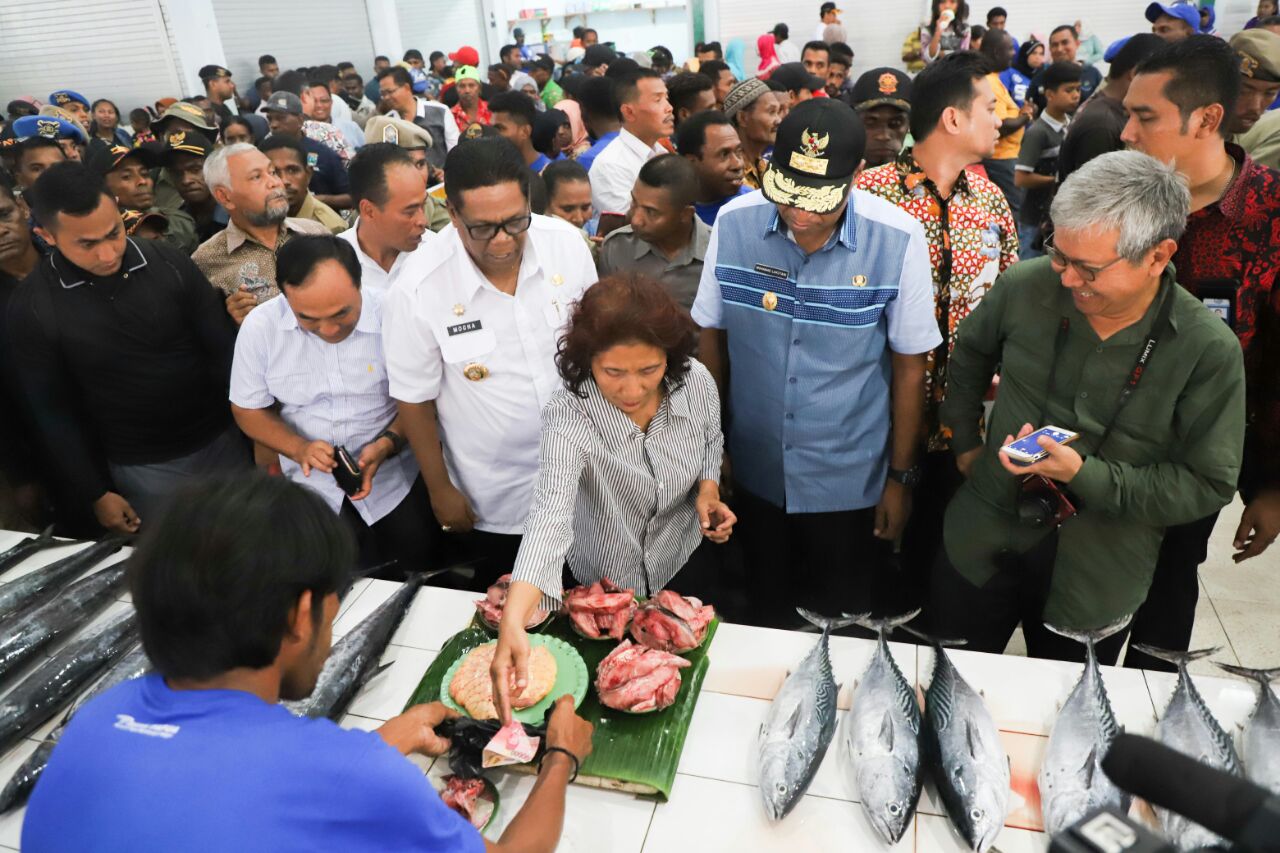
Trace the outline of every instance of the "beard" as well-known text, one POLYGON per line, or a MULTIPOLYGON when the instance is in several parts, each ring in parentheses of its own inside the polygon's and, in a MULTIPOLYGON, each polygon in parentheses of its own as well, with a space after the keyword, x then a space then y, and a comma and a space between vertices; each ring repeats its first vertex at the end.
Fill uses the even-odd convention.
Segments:
POLYGON ((286 195, 282 192, 270 195, 262 212, 247 214, 248 221, 256 227, 262 227, 281 224, 287 217, 289 210, 289 203, 286 195))

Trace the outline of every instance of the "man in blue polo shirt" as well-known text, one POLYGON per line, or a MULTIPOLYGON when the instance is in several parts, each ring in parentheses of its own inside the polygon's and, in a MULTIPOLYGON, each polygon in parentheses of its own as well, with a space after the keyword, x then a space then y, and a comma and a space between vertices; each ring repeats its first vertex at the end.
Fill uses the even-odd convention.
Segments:
POLYGON ((942 341, 935 316, 927 243, 921 224, 898 208, 851 185, 865 147, 865 131, 857 114, 843 102, 821 99, 800 103, 779 126, 774 154, 762 177, 762 191, 734 199, 721 210, 713 231, 692 316, 702 326, 701 357, 728 395, 729 455, 746 561, 749 596, 760 624, 786 627, 795 624, 797 603, 828 614, 872 610, 877 603, 876 589, 910 509, 910 489, 920 477, 914 456, 923 424, 925 357, 942 341))
POLYGON ((421 770, 402 754, 443 755, 450 746, 433 728, 453 713, 437 702, 415 706, 371 732, 339 727, 326 719, 297 718, 278 701, 304 698, 312 691, 330 650, 333 622, 356 555, 353 538, 316 493, 283 478, 254 475, 204 481, 175 499, 141 538, 128 570, 142 641, 154 672, 112 688, 85 705, 70 721, 34 791, 23 823, 22 849, 28 853, 59 851, 405 851, 471 853, 554 850, 559 840, 567 782, 591 749, 592 726, 576 716, 568 696, 558 701, 548 723, 546 754, 529 797, 496 844, 486 841, 467 821, 446 807, 421 770))

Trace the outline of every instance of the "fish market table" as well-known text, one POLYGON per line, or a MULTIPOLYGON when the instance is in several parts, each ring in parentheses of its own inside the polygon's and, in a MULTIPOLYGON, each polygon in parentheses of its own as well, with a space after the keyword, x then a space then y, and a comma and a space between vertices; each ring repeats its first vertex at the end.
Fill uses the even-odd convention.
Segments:
MULTIPOLYGON (((827 849, 870 851, 885 849, 851 794, 843 772, 839 738, 833 742, 809 790, 791 814, 775 826, 767 821, 756 785, 756 736, 774 695, 787 674, 815 644, 818 635, 722 623, 709 649, 709 663, 669 801, 574 785, 569 790, 561 852, 630 853, 694 850, 746 853, 827 849)), ((1046 850, 1049 838, 1041 831, 1035 777, 1053 720, 1080 672, 1080 665, 950 650, 954 666, 973 687, 983 693, 1012 761, 1011 814, 994 846, 1005 853, 1046 850)), ((356 698, 341 725, 370 730, 400 712, 444 643, 471 621, 477 594, 424 586, 394 636, 382 659, 391 665, 374 677, 356 698)), ((1103 676, 1119 722, 1130 732, 1150 734, 1173 688, 1174 676, 1104 667, 1103 676)), ((894 851, 964 851, 928 780, 914 822, 894 851)), ((1244 681, 1195 675, 1196 684, 1221 723, 1235 733, 1254 705, 1254 687, 1244 681)), ((831 657, 843 711, 874 650, 872 641, 832 636, 831 657)), ((395 592, 397 583, 360 581, 344 600, 335 625, 335 639, 349 630, 395 592)), ((528 775, 498 771, 493 776, 501 797, 499 813, 486 835, 497 839, 530 792, 534 779, 528 775)), ((907 680, 917 684, 931 676, 933 650, 908 644, 889 644, 907 680)), ((0 758, 1 785, 53 727, 55 719, 0 758)), ((19 848, 22 811, 0 817, 0 850, 19 848)), ((439 786, 448 761, 415 756, 410 759, 439 786)), ((37 555, 11 574, 15 576, 71 552, 63 548, 37 555)), ((0 531, 0 551, 17 542, 22 535, 0 531)), ((130 606, 125 595, 98 618, 102 619, 130 606)))

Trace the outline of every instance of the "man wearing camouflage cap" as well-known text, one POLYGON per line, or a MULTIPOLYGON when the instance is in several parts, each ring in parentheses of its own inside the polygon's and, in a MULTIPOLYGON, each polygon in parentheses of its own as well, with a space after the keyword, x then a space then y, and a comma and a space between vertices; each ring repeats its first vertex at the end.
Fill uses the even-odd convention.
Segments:
POLYGON ((1234 141, 1242 147, 1256 163, 1280 170, 1280 110, 1267 110, 1280 92, 1280 35, 1264 28, 1255 28, 1236 34, 1229 43, 1240 59, 1241 91, 1230 130, 1235 134, 1234 141))

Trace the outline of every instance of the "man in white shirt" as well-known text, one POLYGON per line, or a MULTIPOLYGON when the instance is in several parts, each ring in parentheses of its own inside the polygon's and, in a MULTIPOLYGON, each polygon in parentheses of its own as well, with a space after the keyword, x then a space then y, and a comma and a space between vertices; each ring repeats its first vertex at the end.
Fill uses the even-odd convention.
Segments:
POLYGON ((631 193, 640 169, 650 158, 668 152, 659 142, 674 131, 674 114, 667 97, 665 83, 659 74, 649 69, 641 69, 624 76, 617 85, 616 93, 622 120, 622 127, 617 138, 602 150, 592 164, 589 175, 592 186, 593 206, 601 217, 597 232, 601 237, 626 224, 631 204, 631 193))
POLYGON ((434 528, 429 519, 427 497, 413 454, 407 452, 394 401, 390 396, 382 340, 382 300, 376 292, 361 292, 361 268, 349 243, 330 235, 298 238, 281 247, 277 261, 278 284, 283 298, 273 299, 248 316, 237 338, 229 396, 236 423, 247 436, 279 454, 285 476, 317 492, 351 527, 360 543, 364 565, 397 560, 383 575, 394 578, 425 568, 431 559, 434 528), (337 477, 343 448, 358 468, 356 482, 344 489, 337 477))
POLYGON ((442 168, 446 154, 458 144, 460 133, 457 124, 449 110, 444 104, 416 97, 413 92, 413 81, 408 71, 400 66, 393 66, 380 73, 378 79, 381 104, 387 109, 386 115, 412 122, 428 130, 434 142, 428 152, 428 161, 436 168, 442 168))
POLYGON ((387 142, 377 142, 363 147, 352 161, 348 174, 352 196, 359 214, 355 225, 339 235, 355 249, 362 271, 363 290, 384 296, 401 277, 420 275, 426 241, 437 239, 428 229, 424 206, 426 189, 419 171, 405 149, 387 142))
POLYGON ((444 531, 453 535, 459 559, 476 561, 475 587, 481 590, 512 567, 529 508, 537 469, 541 409, 561 385, 554 361, 557 341, 578 298, 598 277, 589 251, 578 230, 563 221, 531 214, 528 193, 530 173, 517 149, 506 139, 491 137, 466 141, 446 159, 446 187, 452 224, 427 246, 421 275, 401 277, 387 297, 385 344, 391 396, 399 402, 400 421, 424 475, 434 515, 444 531))

